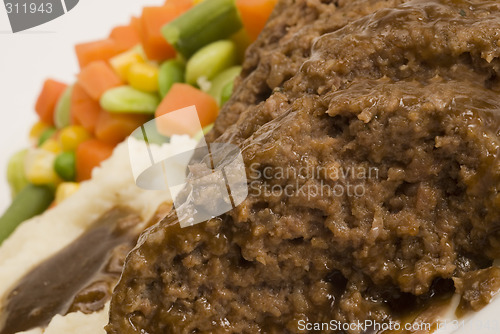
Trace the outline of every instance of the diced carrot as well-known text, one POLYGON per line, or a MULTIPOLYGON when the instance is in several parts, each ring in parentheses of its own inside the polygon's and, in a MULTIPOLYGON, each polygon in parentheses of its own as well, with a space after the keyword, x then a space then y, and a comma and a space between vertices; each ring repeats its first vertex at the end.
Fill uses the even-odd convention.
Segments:
POLYGON ((100 165, 102 161, 103 161, 110 157, 113 151, 114 146, 105 143, 96 139, 91 139, 84 142, 78 146, 76 153, 76 167, 77 181, 80 182, 90 179, 92 175, 92 170, 96 167, 100 165))
POLYGON ((113 70, 108 63, 101 61, 95 61, 86 66, 77 76, 78 82, 93 99, 98 100, 105 92, 111 88, 119 86, 123 84, 120 78, 113 70))
MULTIPOLYGON (((197 110, 199 121, 202 127, 208 126, 214 122, 218 115, 218 106, 216 100, 210 95, 188 84, 177 83, 174 84, 157 109, 155 115, 158 129, 162 134, 171 135, 171 131, 174 121, 171 119, 167 120, 169 124, 163 124, 160 117, 168 113, 194 105, 197 110)), ((188 129, 194 128, 192 125, 186 125, 186 123, 193 124, 199 123, 197 120, 183 119, 175 120, 175 122, 179 124, 179 128, 188 129)), ((193 133, 189 133, 188 134, 193 135, 193 133)))
POLYGON ((192 6, 194 3, 194 1, 192 0, 166 0, 165 5, 183 6, 192 6))
POLYGON ((144 50, 148 58, 152 60, 158 60, 160 61, 175 57, 176 53, 175 49, 166 41, 161 32, 161 28, 167 23, 171 21, 189 9, 191 5, 186 3, 178 5, 166 3, 166 5, 159 7, 144 7, 141 18, 141 29, 140 27, 141 40, 144 50))
POLYGON ((141 32, 141 28, 142 22, 141 24, 141 19, 142 18, 133 16, 130 21, 130 26, 132 26, 138 34, 140 40, 141 32))
POLYGON ((278 0, 236 0, 236 4, 242 19, 243 24, 248 34, 252 40, 256 40, 258 36, 264 27, 276 4, 278 0))
POLYGON ((80 67, 83 68, 92 62, 101 60, 106 61, 118 54, 126 50, 126 49, 117 42, 111 39, 105 39, 92 42, 77 44, 75 48, 80 67))
POLYGON ((158 132, 164 136, 169 137, 176 135, 188 135, 192 137, 196 136, 202 129, 195 105, 191 105, 191 106, 179 109, 174 112, 170 112, 160 117, 155 119, 156 127, 158 132))
POLYGON ((35 109, 40 118, 41 121, 47 124, 54 125, 54 117, 55 107, 60 97, 66 89, 68 85, 51 79, 47 79, 44 83, 42 90, 36 102, 35 109))
POLYGON ((76 83, 73 87, 71 102, 71 116, 72 124, 76 125, 76 124, 80 125, 86 129, 90 133, 94 133, 95 128, 101 109, 99 102, 91 98, 83 88, 80 84, 76 83))
POLYGON ((114 28, 111 32, 109 37, 118 44, 119 47, 125 49, 129 49, 136 45, 140 43, 140 40, 138 32, 133 25, 127 25, 125 26, 118 26, 114 28))
POLYGON ((149 120, 148 115, 138 114, 113 113, 102 111, 100 115, 96 127, 95 132, 96 138, 108 144, 115 145, 121 142, 135 130, 149 120))

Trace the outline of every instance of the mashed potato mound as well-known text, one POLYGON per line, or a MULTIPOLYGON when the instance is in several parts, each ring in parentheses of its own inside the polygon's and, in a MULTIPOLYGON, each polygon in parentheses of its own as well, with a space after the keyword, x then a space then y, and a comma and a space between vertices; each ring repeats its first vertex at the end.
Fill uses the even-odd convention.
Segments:
MULTIPOLYGON (((121 143, 114 151, 113 155, 98 168, 94 169, 92 179, 82 183, 79 191, 61 204, 39 216, 33 218, 23 223, 0 247, 0 293, 0 310, 4 305, 5 299, 16 283, 34 267, 66 246, 81 235, 93 222, 106 212, 116 206, 128 206, 142 217, 142 222, 148 222, 162 203, 171 202, 171 194, 167 191, 156 191, 142 190, 136 186, 131 170, 129 158, 129 148, 126 143, 121 143)), ((108 304, 105 309, 96 313, 88 315, 79 312, 71 313, 65 316, 56 316, 45 330, 39 329, 31 330, 25 333, 43 333, 47 334, 62 333, 104 333, 103 326, 108 322, 108 304)), ((162 146, 150 145, 153 150, 165 150, 169 155, 188 150, 195 146, 196 142, 186 136, 177 136, 172 138, 171 143, 162 146)), ((141 147, 132 141, 130 148, 141 147)))

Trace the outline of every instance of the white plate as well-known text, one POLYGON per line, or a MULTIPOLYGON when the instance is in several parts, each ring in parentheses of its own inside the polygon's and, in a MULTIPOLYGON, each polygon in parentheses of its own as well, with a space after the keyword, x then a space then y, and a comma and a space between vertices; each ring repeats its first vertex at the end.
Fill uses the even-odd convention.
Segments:
MULTIPOLYGON (((12 34, 4 6, 0 3, 0 169, 0 212, 4 211, 10 203, 10 195, 5 176, 6 163, 10 155, 28 145, 28 131, 37 118, 33 108, 44 79, 51 77, 71 84, 79 68, 73 47, 76 43, 106 38, 111 28, 119 24, 126 24, 132 15, 140 15, 142 7, 149 5, 161 5, 165 0, 81 0, 73 10, 49 23, 17 34, 12 34)), ((472 318, 455 334, 500 334, 500 298, 472 318)))

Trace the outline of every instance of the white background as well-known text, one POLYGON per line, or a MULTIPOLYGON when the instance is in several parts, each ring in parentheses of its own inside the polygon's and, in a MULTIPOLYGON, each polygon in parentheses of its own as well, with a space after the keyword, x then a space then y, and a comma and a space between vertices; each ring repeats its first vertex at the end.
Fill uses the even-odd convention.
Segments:
MULTIPOLYGON (((67 14, 41 26, 33 28, 28 31, 12 34, 5 8, 0 0, 0 215, 10 203, 10 194, 5 176, 6 164, 11 154, 28 146, 28 131, 37 119, 34 109, 35 102, 44 80, 49 77, 69 83, 73 82, 79 69, 73 47, 76 43, 105 38, 114 26, 128 23, 132 15, 140 15, 142 7, 149 5, 161 5, 165 0, 80 0, 79 4, 67 14)), ((492 328, 492 321, 499 321, 500 298, 475 317, 476 322, 470 323, 459 334, 482 333, 500 333, 500 328, 492 328)))
POLYGON ((149 5, 162 5, 166 0, 80 0, 77 6, 66 14, 52 21, 24 32, 12 34, 4 4, 0 0, 0 214, 6 209, 10 202, 10 194, 5 176, 7 159, 15 152, 29 146, 28 135, 31 125, 35 123, 37 119, 34 109, 35 102, 44 80, 49 77, 69 83, 73 82, 79 69, 74 50, 75 43, 90 41, 107 37, 111 29, 116 25, 128 23, 132 15, 139 16, 143 7, 149 5))

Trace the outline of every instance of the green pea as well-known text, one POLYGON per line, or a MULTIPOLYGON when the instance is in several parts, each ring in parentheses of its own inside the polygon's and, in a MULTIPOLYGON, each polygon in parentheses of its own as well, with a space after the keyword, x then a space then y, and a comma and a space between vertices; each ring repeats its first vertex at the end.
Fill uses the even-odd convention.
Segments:
POLYGON ((76 177, 76 158, 74 152, 63 152, 57 156, 54 162, 54 169, 60 178, 66 181, 74 181, 76 177))
POLYGON ((71 115, 70 116, 71 108, 71 97, 73 89, 73 86, 69 86, 60 97, 55 109, 54 118, 54 122, 57 128, 60 129, 70 125, 70 121, 71 115))
POLYGON ((110 112, 140 113, 153 114, 160 103, 160 99, 156 94, 143 92, 128 86, 116 87, 105 92, 101 98, 100 103, 102 108, 110 112))
POLYGON ((39 147, 47 140, 53 136, 56 131, 56 128, 52 127, 48 128, 41 134, 41 135, 38 142, 38 147, 39 147))
POLYGON ((183 62, 177 59, 169 60, 164 62, 161 66, 159 72, 159 88, 160 96, 163 97, 166 95, 174 83, 184 82, 185 78, 184 79, 185 66, 183 62))
POLYGON ((186 82, 195 86, 199 78, 203 77, 209 80, 213 79, 218 74, 226 69, 235 65, 237 60, 237 49, 234 42, 227 40, 220 40, 204 47, 195 53, 189 60, 186 67, 186 82))
POLYGON ((25 173, 24 164, 25 158, 29 150, 25 149, 14 154, 10 159, 7 166, 7 180, 11 190, 12 199, 28 184, 25 173))

